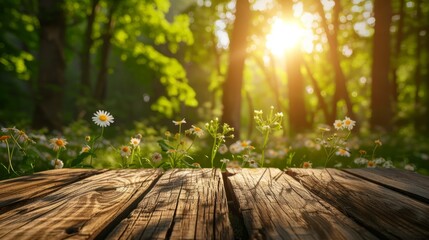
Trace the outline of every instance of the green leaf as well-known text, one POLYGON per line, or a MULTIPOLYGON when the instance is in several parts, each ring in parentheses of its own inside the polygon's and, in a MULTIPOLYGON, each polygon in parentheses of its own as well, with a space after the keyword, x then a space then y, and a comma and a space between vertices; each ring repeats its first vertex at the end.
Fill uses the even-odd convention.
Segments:
POLYGON ((157 141, 162 150, 162 151, 166 152, 171 149, 175 149, 173 147, 166 143, 167 142, 163 139, 157 141))
POLYGON ((83 153, 78 156, 74 159, 72 161, 70 165, 72 167, 74 167, 81 164, 86 157, 91 156, 95 157, 95 154, 88 152, 84 152, 86 153, 83 153))

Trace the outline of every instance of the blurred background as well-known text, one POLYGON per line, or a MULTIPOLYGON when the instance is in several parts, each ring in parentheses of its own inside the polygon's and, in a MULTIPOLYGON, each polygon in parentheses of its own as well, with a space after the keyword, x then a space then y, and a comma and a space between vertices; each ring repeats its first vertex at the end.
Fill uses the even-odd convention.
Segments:
MULTIPOLYGON (((343 119, 346 115, 357 122, 354 132, 360 145, 372 146, 375 139, 383 140, 384 157, 405 165, 411 163, 425 174, 429 165, 429 2, 421 0, 241 0, 234 1, 212 0, 1 0, 0 8, 0 125, 56 133, 90 123, 92 114, 99 109, 107 110, 116 118, 111 136, 118 136, 128 129, 143 129, 149 125, 156 131, 171 125, 171 120, 185 119, 191 123, 204 123, 216 117, 234 126, 236 139, 253 139, 257 134, 253 121, 253 111, 261 109, 268 113, 270 106, 285 114, 283 137, 288 143, 278 143, 288 147, 312 147, 306 136, 316 132, 321 123, 331 126, 335 119, 343 119)), ((296 155, 297 165, 309 159, 308 150, 296 155)))

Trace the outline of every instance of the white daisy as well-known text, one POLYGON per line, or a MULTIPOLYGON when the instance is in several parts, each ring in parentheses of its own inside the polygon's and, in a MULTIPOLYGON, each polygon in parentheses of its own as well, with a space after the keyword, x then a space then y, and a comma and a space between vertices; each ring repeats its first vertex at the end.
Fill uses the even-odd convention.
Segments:
POLYGON ((339 120, 335 120, 334 124, 333 124, 336 130, 339 130, 343 128, 344 126, 344 125, 343 121, 339 120))
POLYGON ((128 158, 131 154, 131 150, 129 146, 122 146, 120 149, 120 155, 123 157, 128 158))
POLYGON ((349 129, 347 130, 352 130, 356 123, 356 121, 352 120, 348 117, 345 117, 344 121, 343 119, 343 127, 349 129))
POLYGON ((140 143, 141 140, 138 138, 131 138, 130 143, 132 146, 137 147, 140 143))
POLYGON ((350 153, 348 150, 341 148, 336 152, 336 156, 337 155, 345 157, 350 157, 351 154, 350 153))
POLYGON ((106 111, 102 110, 98 110, 94 115, 92 118, 93 122, 97 125, 101 127, 106 127, 110 125, 110 124, 114 122, 114 118, 111 114, 106 111))
POLYGON ((190 134, 195 134, 196 136, 200 138, 204 135, 204 131, 200 128, 193 125, 192 124, 192 128, 188 130, 192 133, 190 134))
POLYGON ((52 150, 57 151, 62 148, 65 149, 65 146, 69 143, 65 140, 67 139, 59 138, 53 138, 51 139, 50 140, 50 146, 54 149, 52 150))

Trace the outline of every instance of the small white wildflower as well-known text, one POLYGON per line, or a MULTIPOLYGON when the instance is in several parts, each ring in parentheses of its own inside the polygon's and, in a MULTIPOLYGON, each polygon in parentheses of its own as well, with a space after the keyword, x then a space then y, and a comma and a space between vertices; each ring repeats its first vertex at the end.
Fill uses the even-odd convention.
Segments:
POLYGON ((120 155, 123 157, 128 158, 131 154, 131 150, 129 146, 122 146, 120 149, 120 155))
POLYGON ((67 139, 59 138, 53 138, 51 139, 50 140, 50 146, 54 149, 52 150, 57 151, 62 148, 65 149, 65 146, 69 143, 65 140, 67 139))
POLYGON ((223 144, 219 146, 218 152, 221 154, 226 154, 224 153, 228 152, 228 147, 224 144, 223 144))
POLYGON ((384 162, 382 166, 382 167, 387 168, 394 168, 393 162, 391 160, 387 160, 389 161, 384 162))
POLYGON ((344 125, 343 121, 339 120, 335 120, 334 124, 333 124, 336 130, 339 130, 343 128, 344 126, 344 125))
POLYGON ((114 122, 114 118, 109 112, 102 110, 98 110, 94 115, 92 118, 93 122, 97 125, 101 127, 105 127, 110 126, 110 124, 114 122))
POLYGON ((380 157, 381 158, 377 158, 373 161, 378 165, 379 165, 385 162, 386 160, 384 158, 380 157))
POLYGON ((51 165, 56 169, 60 169, 63 168, 64 164, 62 160, 58 159, 53 160, 51 161, 51 165))
POLYGON ((336 164, 333 166, 336 168, 341 168, 342 167, 342 163, 341 162, 336 164))
POLYGON ((245 149, 241 146, 240 142, 236 142, 236 143, 231 144, 229 148, 229 151, 233 154, 237 154, 244 150, 245 149))
POLYGON ((84 147, 83 145, 81 152, 80 150, 80 154, 85 153, 90 151, 91 147, 87 145, 85 145, 84 147))
POLYGON ((223 159, 222 159, 219 161, 225 164, 228 164, 226 163, 230 162, 230 160, 225 158, 223 159))
POLYGON ((204 135, 204 133, 203 129, 200 128, 193 125, 192 124, 192 128, 188 130, 192 133, 190 134, 193 134, 200 138, 204 135))
POLYGON ((382 141, 379 139, 378 139, 374 141, 375 144, 379 146, 382 146, 382 141))
POLYGON ((341 148, 336 152, 336 156, 337 155, 345 157, 350 157, 351 154, 350 153, 348 150, 341 148))
POLYGON ((406 164, 404 167, 405 170, 411 171, 415 171, 415 165, 413 164, 406 164))
POLYGON ((258 163, 254 160, 252 159, 248 161, 249 165, 249 167, 253 168, 257 168, 258 167, 258 163))
POLYGON ((319 130, 323 132, 329 132, 330 130, 330 128, 326 127, 319 127, 319 130))
POLYGON ((154 163, 159 163, 162 159, 162 155, 160 153, 156 152, 152 154, 151 158, 154 163))
POLYGON ((360 165, 362 165, 367 164, 368 160, 364 158, 360 157, 355 159, 354 158, 354 163, 360 165))
POLYGON ((278 152, 272 149, 268 149, 266 152, 266 157, 269 158, 277 158, 278 156, 278 152))
POLYGON ((141 140, 138 138, 132 138, 130 139, 130 143, 133 147, 137 147, 140 143, 141 140))
POLYGON ((343 119, 343 124, 344 128, 347 128, 348 130, 352 130, 356 123, 356 121, 352 120, 348 117, 345 117, 344 121, 343 119))
POLYGON ((303 163, 302 167, 305 168, 312 168, 312 163, 310 162, 306 162, 308 161, 304 162, 303 163))
POLYGON ((263 127, 262 125, 262 130, 266 131, 270 130, 270 126, 268 125, 264 125, 263 127))
POLYGON ((367 168, 375 168, 377 165, 374 161, 370 160, 367 162, 367 168))
POLYGON ((186 123, 185 118, 181 119, 183 120, 177 121, 171 121, 176 125, 181 125, 185 123, 186 123))

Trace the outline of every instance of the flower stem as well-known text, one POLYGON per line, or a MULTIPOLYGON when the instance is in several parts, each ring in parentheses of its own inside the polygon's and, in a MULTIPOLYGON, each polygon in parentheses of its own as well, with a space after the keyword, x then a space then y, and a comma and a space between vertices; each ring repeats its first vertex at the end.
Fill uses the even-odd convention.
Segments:
POLYGON ((214 160, 215 156, 216 152, 215 154, 217 142, 217 138, 215 136, 214 140, 211 153, 211 166, 213 169, 214 165, 214 160))
POLYGON ((265 166, 264 165, 265 159, 265 150, 268 140, 269 135, 269 131, 266 131, 264 138, 264 140, 261 155, 262 153, 261 160, 261 167, 265 166))

